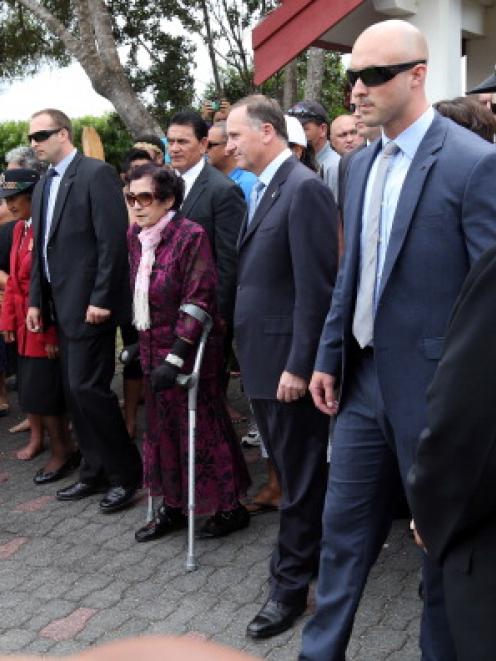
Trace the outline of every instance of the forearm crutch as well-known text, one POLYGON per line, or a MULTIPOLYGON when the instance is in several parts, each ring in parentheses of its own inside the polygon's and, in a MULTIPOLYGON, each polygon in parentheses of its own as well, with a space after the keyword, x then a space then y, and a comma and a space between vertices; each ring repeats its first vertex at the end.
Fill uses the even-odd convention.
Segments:
MULTIPOLYGON (((188 303, 181 306, 179 310, 196 319, 203 327, 195 358, 192 372, 187 375, 179 374, 177 378, 177 384, 188 390, 188 546, 186 564, 186 571, 193 571, 197 569, 197 564, 194 551, 195 533, 195 455, 197 398, 200 370, 207 340, 213 324, 211 316, 197 305, 188 303)), ((153 497, 149 492, 148 501, 148 522, 153 518, 153 497)))

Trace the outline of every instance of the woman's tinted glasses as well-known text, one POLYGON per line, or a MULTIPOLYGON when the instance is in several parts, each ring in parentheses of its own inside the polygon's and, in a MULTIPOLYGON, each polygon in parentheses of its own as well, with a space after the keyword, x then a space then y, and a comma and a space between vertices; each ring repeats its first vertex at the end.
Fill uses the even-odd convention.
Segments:
POLYGON ((351 86, 355 85, 359 78, 365 86, 370 87, 381 85, 391 80, 398 74, 411 69, 420 64, 426 64, 426 60, 423 59, 387 66, 373 66, 358 70, 348 69, 346 73, 349 82, 351 86))
POLYGON ((137 194, 131 193, 126 193, 125 198, 127 203, 130 207, 134 207, 137 201, 141 207, 146 207, 151 205, 156 198, 154 194, 150 192, 142 192, 137 194))

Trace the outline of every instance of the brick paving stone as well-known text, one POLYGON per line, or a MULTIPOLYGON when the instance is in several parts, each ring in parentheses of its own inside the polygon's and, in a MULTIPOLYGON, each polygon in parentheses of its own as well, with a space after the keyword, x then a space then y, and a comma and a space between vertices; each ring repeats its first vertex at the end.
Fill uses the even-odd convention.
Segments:
POLYGON ((29 541, 27 537, 17 537, 1 545, 0 546, 0 560, 4 560, 14 555, 23 545, 29 541))
POLYGON ((55 497, 51 495, 45 495, 22 503, 18 503, 15 508, 13 512, 36 512, 43 509, 51 502, 55 500, 55 497))
POLYGON ((83 608, 77 608, 67 616, 53 621, 40 630, 40 636, 58 642, 72 639, 85 628, 87 623, 98 611, 97 609, 83 608))
MULTIPOLYGON (((268 565, 277 532, 278 513, 254 516, 247 530, 219 540, 199 540, 196 547, 199 563, 198 572, 185 572, 186 531, 179 531, 154 542, 137 545, 133 533, 145 523, 146 504, 141 498, 133 508, 105 517, 98 510, 99 495, 71 504, 54 500, 56 490, 71 483, 75 476, 40 489, 32 481, 33 474, 46 462, 46 456, 37 457, 30 462, 18 462, 12 455, 26 440, 8 433, 9 420, 0 421, 0 454, 3 460, 0 476, 0 651, 62 655, 76 652, 110 639, 137 634, 198 634, 273 661, 296 661, 302 629, 310 614, 300 618, 293 629, 266 641, 251 641, 245 637, 246 626, 265 600, 268 592, 268 565), (42 632, 75 612, 91 612, 98 611, 73 638, 59 641, 43 637, 42 632), (14 512, 15 507, 41 501, 45 506, 35 511, 14 512), (1 475, 9 477, 1 483, 1 475)), ((417 594, 419 577, 419 556, 407 531, 407 521, 398 521, 394 526, 369 580, 348 651, 349 661, 412 661, 419 658, 417 643, 421 604, 417 594)), ((256 448, 247 452, 255 491, 265 479, 265 467, 256 448)))

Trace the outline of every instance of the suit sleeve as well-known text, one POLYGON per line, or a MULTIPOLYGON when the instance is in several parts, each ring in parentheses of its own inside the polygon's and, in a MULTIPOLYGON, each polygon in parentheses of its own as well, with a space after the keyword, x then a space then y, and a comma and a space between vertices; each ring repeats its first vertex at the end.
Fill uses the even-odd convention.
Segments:
POLYGON ((232 327, 237 275, 237 252, 236 247, 241 224, 246 212, 246 205, 242 191, 237 185, 229 183, 213 195, 214 213, 214 246, 219 280, 217 300, 220 314, 229 327, 232 327))
POLYGON ((496 389, 496 331, 495 327, 496 305, 493 293, 496 276, 496 248, 487 252, 470 273, 459 296, 445 342, 445 349, 428 393, 427 429, 423 432, 418 446, 416 460, 409 474, 414 520, 428 551, 437 561, 442 561, 446 549, 496 512, 496 410, 494 404, 494 393, 496 389))
POLYGON ((39 245, 41 240, 40 235, 40 224, 39 215, 41 208, 41 193, 43 184, 40 181, 35 188, 33 194, 32 202, 33 232, 34 238, 33 242, 32 263, 30 277, 29 302, 29 306, 36 307, 42 309, 41 270, 40 256, 39 251, 39 245))
POLYGON ((462 204, 462 224, 470 262, 474 264, 486 250, 496 244, 496 197, 494 193, 494 181, 496 173, 496 152, 486 154, 477 161, 467 181, 462 204))
POLYGON ((126 234, 128 226, 128 216, 124 201, 120 182, 114 169, 110 165, 103 164, 92 176, 89 185, 92 221, 96 238, 96 245, 98 265, 96 278, 90 298, 90 305, 112 310, 115 293, 129 280, 126 234))
POLYGON ((311 376, 320 335, 326 311, 328 310, 336 275, 338 259, 337 228, 337 208, 330 190, 317 177, 303 180, 294 193, 289 212, 289 239, 295 290, 295 299, 293 315, 293 331, 292 342, 286 366, 287 371, 309 380, 311 376))

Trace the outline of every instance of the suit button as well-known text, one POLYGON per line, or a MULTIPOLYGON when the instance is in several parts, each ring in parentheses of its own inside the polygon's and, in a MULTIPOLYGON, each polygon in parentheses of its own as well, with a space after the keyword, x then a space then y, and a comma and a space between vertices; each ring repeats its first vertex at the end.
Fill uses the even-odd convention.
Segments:
POLYGON ((241 285, 238 285, 237 287, 237 291, 241 291, 242 288, 241 285))

